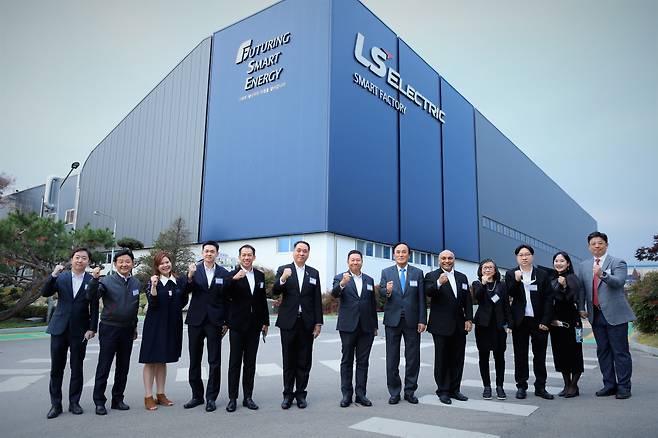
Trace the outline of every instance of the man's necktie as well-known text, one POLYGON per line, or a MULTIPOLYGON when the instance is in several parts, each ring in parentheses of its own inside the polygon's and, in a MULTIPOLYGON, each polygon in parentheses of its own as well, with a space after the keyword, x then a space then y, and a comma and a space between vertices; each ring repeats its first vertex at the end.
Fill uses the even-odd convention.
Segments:
MULTIPOLYGON (((595 275, 593 277, 592 292, 593 290, 593 305, 595 306, 599 306, 598 289, 599 278, 595 275)), ((596 266, 599 266, 600 260, 600 258, 596 258, 595 261, 596 266)))
POLYGON ((400 280, 402 292, 404 293, 406 284, 406 276, 405 274, 406 268, 404 268, 400 270, 400 280))

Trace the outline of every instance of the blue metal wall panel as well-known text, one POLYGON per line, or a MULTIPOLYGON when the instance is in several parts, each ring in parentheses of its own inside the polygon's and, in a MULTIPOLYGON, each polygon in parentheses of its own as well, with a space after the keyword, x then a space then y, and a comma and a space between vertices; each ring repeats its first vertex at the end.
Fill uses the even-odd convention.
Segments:
MULTIPOLYGON (((587 234, 596 228, 596 221, 493 125, 476 110, 475 116, 477 155, 478 187, 481 257, 494 257, 500 266, 511 267, 516 263, 513 249, 523 242, 512 236, 505 235, 505 229, 493 230, 483 227, 482 218, 488 218, 519 232, 567 252, 572 256, 584 258, 588 256, 585 242, 587 234)), ((552 267, 552 252, 535 247, 535 263, 552 267)))
POLYGON ((382 47, 394 57, 387 64, 397 68, 397 40, 395 34, 361 4, 355 1, 332 1, 331 121, 330 130, 328 229, 332 232, 380 242, 392 243, 398 240, 398 181, 397 116, 396 111, 375 95, 355 83, 355 74, 372 83, 377 89, 390 94, 395 94, 384 78, 380 78, 357 61, 354 53, 357 33, 364 35, 363 56, 371 60, 370 53, 372 46, 382 47))
MULTIPOLYGON (((399 113, 400 199, 400 238, 415 249, 437 253, 443 249, 443 225, 441 147, 441 122, 429 114, 425 108, 417 105, 403 95, 400 100, 406 107, 404 114, 399 113)), ((410 85, 428 100, 439 106, 440 98, 440 76, 403 41, 399 39, 399 70, 403 90, 410 85)))
POLYGON ((201 222, 201 240, 210 239, 226 240, 323 231, 327 229, 327 178, 329 67, 329 0, 309 2, 304 0, 286 0, 214 34, 212 52, 201 222), (252 40, 252 48, 290 31, 290 42, 237 64, 244 42, 252 40), (283 68, 277 80, 246 91, 246 80, 283 68), (253 73, 248 73, 249 62, 265 59, 281 52, 274 64, 253 73))
POLYGON ((441 78, 441 107, 446 113, 446 121, 443 127, 442 137, 443 149, 443 183, 445 248, 452 250, 458 258, 475 262, 479 261, 478 229, 476 157, 474 123, 474 111, 472 105, 465 99, 449 84, 441 78))

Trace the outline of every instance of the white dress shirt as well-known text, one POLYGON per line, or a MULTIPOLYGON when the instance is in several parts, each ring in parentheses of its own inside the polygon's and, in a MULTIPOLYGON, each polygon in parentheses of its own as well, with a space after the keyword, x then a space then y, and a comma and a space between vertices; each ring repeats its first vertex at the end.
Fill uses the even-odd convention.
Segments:
POLYGON ((203 264, 205 271, 206 275, 208 284, 208 288, 210 288, 211 287, 215 272, 215 267, 216 267, 215 263, 211 269, 210 267, 210 269, 206 267, 205 263, 203 264))
POLYGON ((449 283, 451 287, 456 299, 458 294, 457 287, 454 273, 454 269, 450 271, 444 271, 448 278, 449 283))
POLYGON ((358 296, 361 297, 362 291, 363 280, 362 279, 362 274, 357 275, 352 273, 351 274, 353 280, 354 280, 358 296))
POLYGON ((250 289, 252 295, 253 295, 255 288, 255 278, 253 270, 253 266, 251 270, 247 270, 243 267, 241 265, 241 269, 245 271, 246 276, 250 289))
POLYGON ((531 270, 526 272, 521 269, 522 275, 522 281, 524 288, 526 300, 525 315, 526 316, 534 317, 534 311, 532 305, 530 287, 532 276, 532 267, 531 270))
POLYGON ((73 297, 75 298, 81 287, 83 283, 84 277, 84 271, 82 274, 78 275, 71 271, 72 279, 72 283, 73 297))

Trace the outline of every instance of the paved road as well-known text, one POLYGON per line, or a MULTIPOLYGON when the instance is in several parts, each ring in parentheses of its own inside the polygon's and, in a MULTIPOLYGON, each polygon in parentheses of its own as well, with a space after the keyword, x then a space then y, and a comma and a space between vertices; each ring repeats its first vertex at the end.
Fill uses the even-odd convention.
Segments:
MULTIPOLYGON (((184 343, 184 355, 178 364, 169 364, 167 394, 177 405, 152 412, 143 410, 142 366, 137 363, 140 340, 135 341, 126 397, 132 409, 126 412, 110 411, 106 417, 94 416, 91 395, 98 352, 98 340, 90 342, 85 363, 85 386, 81 403, 86 413, 75 417, 67 412, 56 419, 48 421, 45 417, 48 408, 49 337, 31 334, 0 336, 0 436, 5 437, 30 437, 41 436, 68 437, 96 435, 129 437, 150 436, 220 437, 289 436, 330 437, 382 437, 386 436, 433 437, 521 436, 546 437, 593 436, 597 438, 627 436, 656 436, 655 412, 658 405, 658 357, 634 351, 633 397, 626 401, 595 398, 594 392, 600 388, 601 380, 595 357, 595 347, 591 341, 585 345, 586 369, 580 385, 582 395, 576 399, 547 401, 530 395, 525 401, 514 400, 512 347, 508 344, 506 384, 508 400, 483 402, 474 337, 469 335, 462 392, 470 397, 470 401, 446 407, 437 402, 432 372, 433 351, 431 336, 425 334, 422 339, 419 405, 411 405, 403 401, 397 406, 388 406, 385 379, 385 339, 377 336, 371 355, 368 395, 375 405, 369 408, 354 405, 345 409, 340 408, 339 372, 340 342, 333 320, 329 319, 315 344, 308 399, 309 406, 305 411, 294 408, 283 412, 279 406, 282 386, 280 340, 275 326, 265 342, 260 345, 254 399, 262 409, 252 412, 240 406, 232 415, 224 411, 226 401, 226 365, 222 370, 222 385, 216 413, 206 413, 201 406, 189 412, 181 407, 191 396, 187 380, 188 357, 184 343)), ((562 383, 549 358, 549 390, 557 391, 562 383)), ((222 363, 228 363, 228 341, 223 342, 222 363)))

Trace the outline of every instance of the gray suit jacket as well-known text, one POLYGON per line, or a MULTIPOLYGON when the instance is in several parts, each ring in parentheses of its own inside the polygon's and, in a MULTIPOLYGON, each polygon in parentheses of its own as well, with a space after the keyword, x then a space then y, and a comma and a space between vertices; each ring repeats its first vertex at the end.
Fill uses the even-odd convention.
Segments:
POLYGON ((427 324, 427 309, 424 288, 424 275, 422 270, 408 264, 406 274, 406 286, 403 294, 396 264, 383 270, 381 275, 380 288, 380 295, 386 298, 386 285, 388 281, 393 281, 394 285, 391 297, 387 299, 384 308, 384 326, 398 327, 403 309, 407 326, 417 325, 418 323, 427 324))
MULTIPOLYGON (((607 254, 601 269, 604 273, 597 290, 602 313, 610 325, 617 325, 635 320, 635 316, 627 300, 624 288, 625 281, 627 276, 627 265, 625 261, 607 254)), ((575 267, 576 274, 582 284, 578 305, 580 310, 587 310, 589 322, 593 324, 593 294, 592 290, 593 282, 593 258, 587 258, 575 267)))

